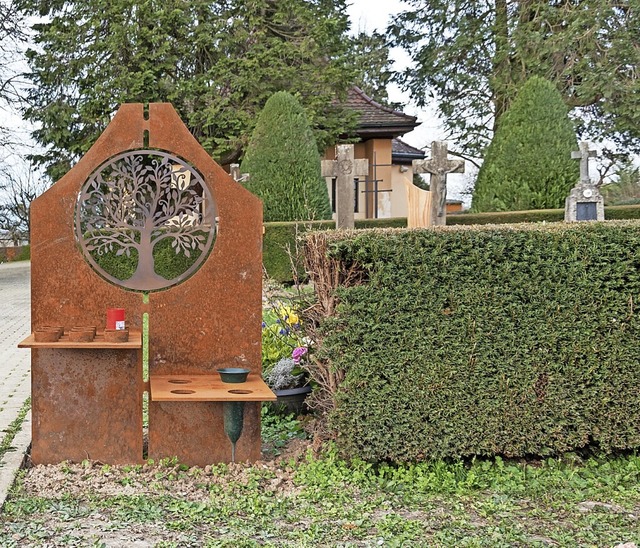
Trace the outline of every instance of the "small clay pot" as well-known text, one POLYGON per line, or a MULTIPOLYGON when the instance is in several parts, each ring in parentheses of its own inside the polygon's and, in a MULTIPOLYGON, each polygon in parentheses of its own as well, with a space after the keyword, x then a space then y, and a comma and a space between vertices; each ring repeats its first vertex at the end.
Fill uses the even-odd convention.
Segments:
POLYGON ((120 330, 110 329, 105 329, 104 336, 105 342, 118 343, 127 342, 129 338, 129 329, 120 330))
POLYGON ((96 336, 97 330, 95 326, 76 326, 71 329, 71 331, 88 331, 92 333, 94 338, 96 336))
POLYGON ((46 329, 37 329, 34 333, 34 338, 35 342, 56 342, 60 339, 60 335, 58 330, 46 329))
POLYGON ((95 328, 87 327, 89 328, 73 328, 69 333, 69 340, 72 342, 90 342, 94 340, 95 334, 95 328))
POLYGON ((64 330, 63 326, 59 326, 55 325, 56 326, 44 325, 35 330, 38 331, 53 331, 57 333, 59 338, 64 334, 64 330))

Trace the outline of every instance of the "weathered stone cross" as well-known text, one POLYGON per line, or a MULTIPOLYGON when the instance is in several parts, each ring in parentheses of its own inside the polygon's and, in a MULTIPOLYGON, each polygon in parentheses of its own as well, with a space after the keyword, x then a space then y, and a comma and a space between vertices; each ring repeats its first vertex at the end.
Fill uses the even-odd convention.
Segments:
POLYGON ((354 229, 354 209, 355 199, 354 178, 368 176, 369 167, 367 159, 354 159, 354 145, 336 145, 336 160, 322 160, 322 176, 327 177, 336 178, 336 229, 354 229))
POLYGON ((442 141, 433 141, 431 147, 431 158, 427 160, 413 160, 412 164, 414 173, 430 173, 431 207, 431 223, 434 225, 446 225, 446 177, 448 173, 464 173, 465 169, 465 165, 464 160, 448 160, 447 142, 442 141))
POLYGON ((247 173, 241 175, 240 168, 240 164, 230 164, 230 174, 233 179, 237 182, 243 183, 248 181, 251 175, 247 173))
POLYGON ((572 159, 580 159, 580 181, 583 183, 589 183, 591 182, 589 174, 589 157, 597 157, 597 151, 593 150, 589 150, 589 143, 584 141, 580 143, 580 151, 572 151, 571 154, 572 159))

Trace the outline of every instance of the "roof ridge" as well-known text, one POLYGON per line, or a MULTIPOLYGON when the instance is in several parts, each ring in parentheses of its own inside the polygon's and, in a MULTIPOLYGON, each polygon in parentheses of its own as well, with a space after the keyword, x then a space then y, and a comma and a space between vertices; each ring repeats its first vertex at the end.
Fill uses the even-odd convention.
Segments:
POLYGON ((393 140, 397 140, 398 141, 404 145, 408 146, 417 150, 425 151, 425 148, 427 147, 422 148, 416 147, 412 145, 411 145, 399 137, 394 137, 393 140))
POLYGON ((355 91, 359 95, 367 102, 373 106, 380 109, 384 111, 395 115, 404 117, 413 121, 417 121, 417 116, 408 115, 401 111, 393 109, 379 103, 369 96, 359 87, 354 85, 351 89, 355 91))

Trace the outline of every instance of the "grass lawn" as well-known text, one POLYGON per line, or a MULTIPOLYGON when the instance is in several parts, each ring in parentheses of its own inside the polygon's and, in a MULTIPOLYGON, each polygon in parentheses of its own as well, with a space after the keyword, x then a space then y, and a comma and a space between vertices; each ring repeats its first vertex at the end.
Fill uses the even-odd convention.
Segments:
POLYGON ((139 466, 112 467, 93 462, 35 467, 22 472, 0 516, 0 546, 180 546, 568 546, 616 546, 626 543, 640 543, 640 457, 635 455, 583 460, 571 458, 511 463, 501 460, 448 463, 440 462, 407 466, 375 466, 359 461, 344 463, 330 446, 314 457, 295 420, 265 416, 264 432, 269 452, 264 461, 251 466, 243 464, 190 468, 171 460, 139 466))

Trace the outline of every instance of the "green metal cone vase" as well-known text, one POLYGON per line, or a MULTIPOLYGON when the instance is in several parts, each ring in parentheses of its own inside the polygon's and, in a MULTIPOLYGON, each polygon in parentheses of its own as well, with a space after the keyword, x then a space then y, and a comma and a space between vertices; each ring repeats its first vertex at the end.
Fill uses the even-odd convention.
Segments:
POLYGON ((224 430, 232 444, 232 462, 235 462, 235 448, 237 440, 240 438, 243 428, 243 421, 245 402, 237 402, 229 401, 223 403, 223 410, 224 430))

